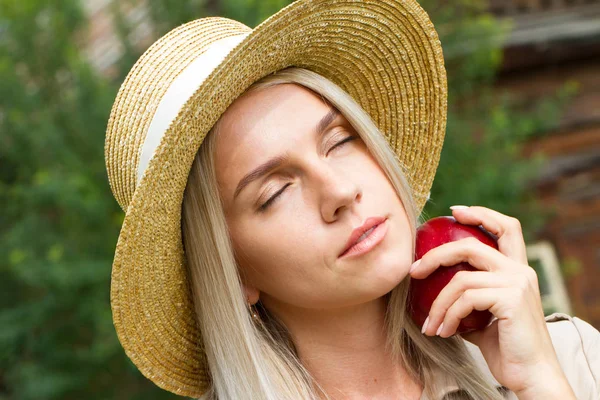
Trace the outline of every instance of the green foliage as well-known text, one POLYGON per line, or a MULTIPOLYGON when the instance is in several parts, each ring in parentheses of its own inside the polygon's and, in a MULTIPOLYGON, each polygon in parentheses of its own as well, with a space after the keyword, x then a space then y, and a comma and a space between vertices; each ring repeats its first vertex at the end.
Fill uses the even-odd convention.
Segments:
MULTIPOLYGON (((0 276, 0 400, 175 398, 146 380, 124 355, 112 325, 109 301, 110 272, 115 245, 123 215, 110 192, 105 171, 103 148, 106 123, 118 86, 139 55, 130 39, 131 30, 123 11, 136 1, 112 2, 117 32, 125 50, 119 69, 123 75, 113 83, 92 72, 79 46, 87 24, 78 1, 4 0, 0 3, 0 276)), ((450 90, 447 138, 426 216, 448 214, 450 204, 481 204, 520 218, 527 233, 534 230, 546 216, 531 195, 529 180, 534 177, 542 159, 524 160, 518 155, 524 141, 553 127, 563 103, 574 90, 570 84, 557 97, 541 103, 525 114, 513 98, 492 96, 490 88, 501 59, 500 45, 507 28, 481 12, 481 1, 463 0, 450 4, 435 2, 423 3, 438 28, 445 51, 450 90)), ((252 28, 291 1, 284 0, 190 0, 186 1, 148 0, 150 15, 157 37, 181 23, 208 15, 220 15, 239 20, 252 28)))
POLYGON ((149 384, 125 357, 112 325, 109 303, 110 268, 121 219, 121 212, 110 193, 103 158, 104 133, 109 110, 117 90, 92 72, 76 45, 77 34, 86 27, 84 17, 77 1, 51 1, 3 0, 0 4, 0 171, 0 393, 0 399, 131 399, 163 396, 164 392, 149 384))
POLYGON ((222 15, 229 18, 240 21, 250 27, 253 28, 270 16, 282 8, 292 3, 292 1, 286 0, 229 0, 225 1, 221 1, 222 15))
POLYGON ((532 183, 546 160, 541 154, 535 154, 529 158, 522 157, 523 145, 531 138, 542 135, 556 128, 563 107, 577 90, 576 83, 567 82, 554 96, 525 104, 523 99, 498 92, 493 86, 495 76, 502 60, 501 45, 511 27, 494 19, 483 11, 483 2, 470 0, 459 0, 448 6, 433 8, 434 4, 422 3, 436 25, 443 46, 449 86, 448 117, 446 136, 441 158, 429 201, 424 210, 423 219, 444 215, 452 215, 448 207, 455 204, 480 205, 517 218, 521 221, 526 241, 532 240, 538 230, 552 213, 551 209, 546 208, 535 198, 532 183))
POLYGON ((420 2, 429 14, 435 25, 443 47, 446 68, 448 72, 449 98, 449 104, 454 105, 457 98, 467 96, 473 92, 477 92, 494 81, 497 70, 502 60, 502 44, 511 27, 509 24, 496 20, 490 14, 485 14, 482 1, 458 0, 453 2, 451 6, 440 6, 440 2, 420 2))
MULTIPOLYGON (((180 25, 195 19, 214 14, 207 9, 208 0, 193 0, 179 1, 175 3, 171 0, 148 0, 147 2, 151 20, 153 21, 155 33, 157 38, 174 28, 180 25)), ((130 3, 137 3, 137 1, 127 0, 130 3)))
POLYGON ((536 200, 532 182, 539 172, 546 160, 541 154, 535 154, 525 159, 521 154, 526 141, 556 126, 560 108, 569 98, 563 90, 551 99, 545 99, 526 112, 517 106, 518 102, 508 96, 495 96, 489 88, 483 88, 474 99, 461 108, 449 107, 448 126, 440 163, 432 189, 431 198, 424 211, 424 216, 450 215, 449 206, 454 204, 481 205, 518 218, 521 222, 526 240, 532 240, 536 232, 552 213, 551 209, 546 208, 536 200))

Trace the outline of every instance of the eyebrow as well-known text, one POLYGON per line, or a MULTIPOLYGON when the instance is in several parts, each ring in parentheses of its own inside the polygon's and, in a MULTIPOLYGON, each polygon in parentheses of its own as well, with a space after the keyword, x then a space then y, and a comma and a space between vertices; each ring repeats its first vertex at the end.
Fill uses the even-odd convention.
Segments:
MULTIPOLYGON (((247 185, 265 175, 274 169, 278 167, 283 163, 288 160, 288 155, 281 155, 272 158, 265 162, 243 177, 238 184, 233 197, 235 200, 239 194, 247 185)), ((331 107, 329 111, 318 123, 314 131, 316 136, 319 136, 323 134, 328 126, 333 122, 340 113, 336 108, 331 107)))

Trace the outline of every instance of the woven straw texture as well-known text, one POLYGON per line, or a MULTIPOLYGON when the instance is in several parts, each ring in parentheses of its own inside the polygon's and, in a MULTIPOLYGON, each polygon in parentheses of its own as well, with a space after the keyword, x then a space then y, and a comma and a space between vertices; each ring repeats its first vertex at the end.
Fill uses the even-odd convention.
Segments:
POLYGON ((109 119, 105 145, 105 158, 111 190, 126 215, 117 243, 112 272, 111 297, 114 324, 120 341, 128 356, 144 375, 162 388, 181 395, 199 397, 208 387, 210 379, 202 344, 201 330, 195 322, 190 286, 186 274, 181 232, 181 205, 189 171, 195 156, 206 134, 229 105, 254 82, 275 71, 291 66, 307 68, 328 78, 350 94, 370 115, 410 173, 409 179, 419 210, 423 208, 439 162, 446 125, 447 86, 441 44, 429 17, 414 0, 298 0, 267 19, 253 30, 237 21, 218 17, 198 19, 176 28, 155 42, 136 63, 120 88, 109 119), (136 171, 145 135, 162 96, 179 73, 215 40, 248 32, 252 33, 235 47, 186 103, 163 137, 140 181, 136 183, 136 171))

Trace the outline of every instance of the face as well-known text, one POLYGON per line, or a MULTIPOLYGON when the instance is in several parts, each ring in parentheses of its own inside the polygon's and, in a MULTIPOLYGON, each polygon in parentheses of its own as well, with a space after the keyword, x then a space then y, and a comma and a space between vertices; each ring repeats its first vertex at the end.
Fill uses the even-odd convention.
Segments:
POLYGON ((267 308, 282 310, 288 307, 319 309, 351 306, 376 299, 390 291, 407 275, 412 259, 412 240, 405 210, 393 187, 357 133, 344 117, 311 91, 296 84, 282 84, 240 97, 225 111, 216 143, 215 163, 220 194, 236 257, 247 293, 255 293, 267 308), (366 253, 339 258, 354 228, 361 226, 370 217, 385 217, 386 232, 382 239, 366 253), (280 162, 249 179, 248 174, 274 158, 280 162))

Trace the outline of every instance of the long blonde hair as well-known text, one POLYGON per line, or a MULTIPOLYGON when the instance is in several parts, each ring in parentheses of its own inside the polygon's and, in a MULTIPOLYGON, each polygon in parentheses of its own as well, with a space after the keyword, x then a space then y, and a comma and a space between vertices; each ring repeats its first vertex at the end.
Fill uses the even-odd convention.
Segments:
MULTIPOLYGON (((211 377, 211 386, 202 399, 243 399, 288 400, 329 398, 299 360, 294 344, 285 326, 258 301, 256 310, 261 318, 256 322, 249 314, 218 190, 214 164, 215 138, 219 131, 220 119, 207 135, 193 163, 183 200, 182 230, 188 270, 191 281, 197 319, 200 326, 211 377)), ((387 342, 390 353, 412 377, 423 385, 426 395, 432 398, 438 389, 432 372, 436 367, 447 376, 455 378, 461 390, 460 399, 503 399, 502 395, 485 380, 460 337, 445 338, 424 336, 407 313, 406 306, 410 278, 408 277, 386 295, 388 306, 386 316, 387 342)), ((251 92, 284 83, 294 83, 311 90, 342 113, 361 137, 391 182, 406 210, 413 239, 420 221, 405 170, 383 136, 367 113, 343 89, 316 73, 302 68, 290 67, 267 76, 254 83, 245 93, 251 92)))

